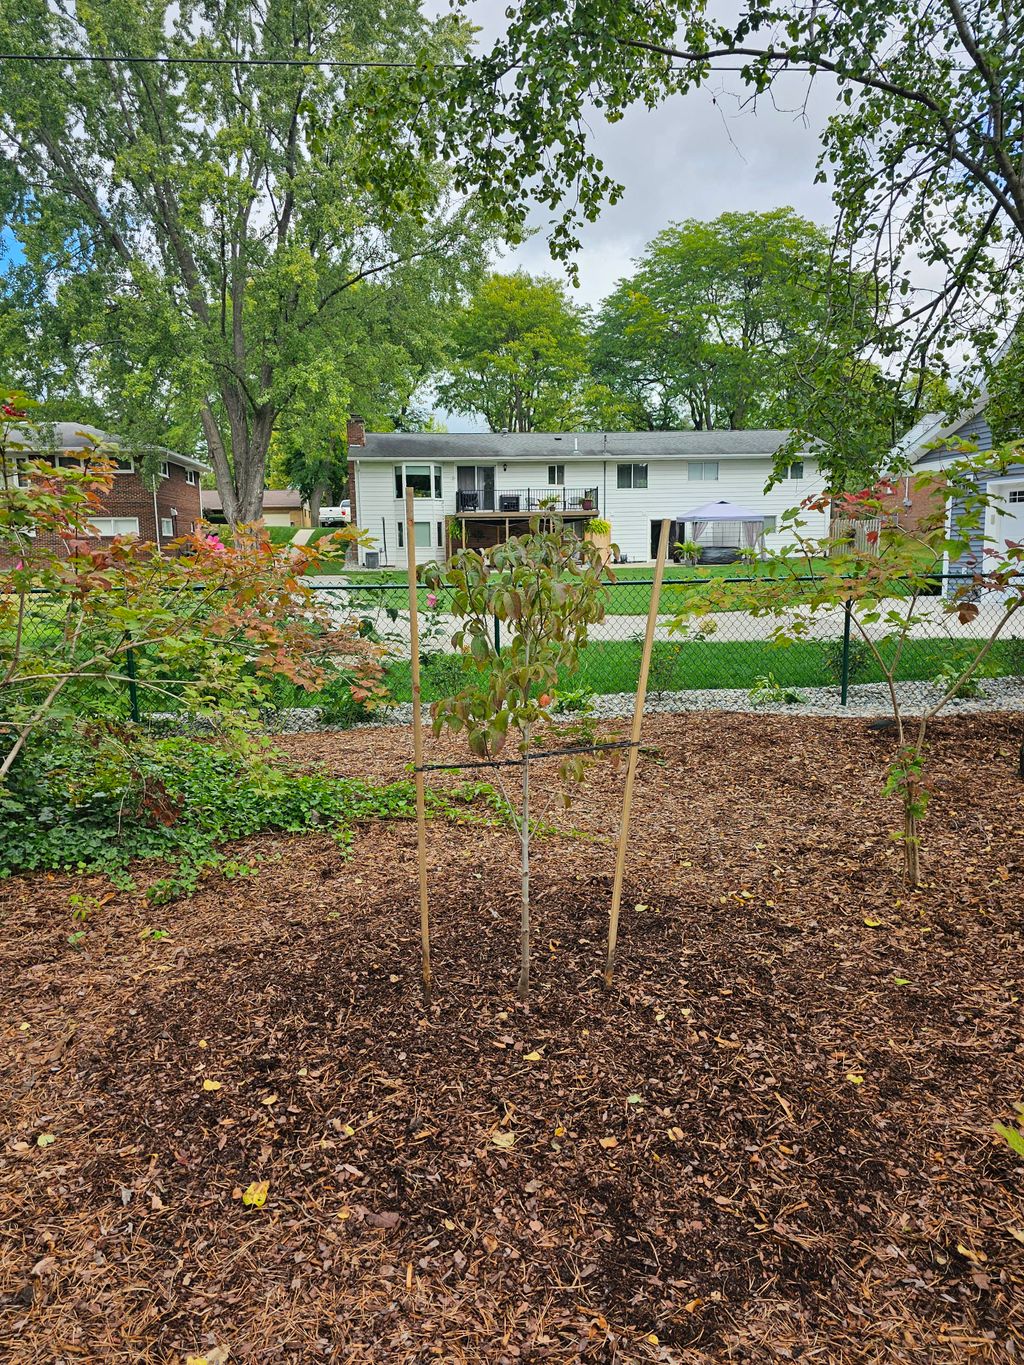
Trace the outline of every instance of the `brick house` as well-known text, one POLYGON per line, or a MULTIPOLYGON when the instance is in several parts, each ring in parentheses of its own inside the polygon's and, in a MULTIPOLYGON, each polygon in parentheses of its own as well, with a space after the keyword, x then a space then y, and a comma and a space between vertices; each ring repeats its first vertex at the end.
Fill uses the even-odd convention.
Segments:
POLYGON ((123 445, 118 438, 91 426, 60 421, 31 428, 12 428, 7 435, 8 463, 13 462, 19 479, 24 477, 19 467, 36 456, 58 467, 76 467, 99 446, 118 463, 111 490, 103 497, 103 512, 92 519, 98 543, 107 543, 116 536, 136 536, 141 542, 154 542, 159 546, 196 529, 204 514, 200 481, 208 466, 195 458, 160 449, 159 473, 154 485, 142 476, 142 456, 123 445))

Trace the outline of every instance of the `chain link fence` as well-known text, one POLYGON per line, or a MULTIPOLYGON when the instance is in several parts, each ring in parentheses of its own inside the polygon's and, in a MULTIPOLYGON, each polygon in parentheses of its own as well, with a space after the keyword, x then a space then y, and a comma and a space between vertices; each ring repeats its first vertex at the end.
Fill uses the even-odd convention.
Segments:
MULTIPOLYGON (((865 624, 866 608, 839 607, 810 614, 789 584, 784 615, 708 607, 699 597, 710 592, 709 580, 671 567, 662 591, 648 689, 652 709, 671 704, 679 693, 701 694, 708 705, 720 691, 725 705, 744 699, 853 703, 872 692, 882 701, 883 674, 864 633, 887 661, 894 661, 903 701, 928 705, 971 660, 1003 614, 1002 599, 990 593, 980 596, 977 615, 963 625, 949 609, 951 594, 971 579, 958 574, 934 578, 934 594, 917 599, 917 622, 902 643, 884 619, 865 624), (799 639, 786 638, 793 621, 805 624, 799 639)), ((635 569, 609 588, 606 618, 592 628, 577 669, 560 680, 561 696, 633 694, 637 684, 652 584, 650 570, 635 569)), ((316 599, 337 622, 356 619, 361 634, 379 643, 383 651, 389 692, 396 704, 411 700, 408 594, 403 576, 349 574, 309 580, 316 599)), ((86 713, 93 707, 135 718, 175 710, 174 697, 138 684, 162 674, 158 650, 131 651, 115 678, 76 681, 64 704, 86 713)), ((423 701, 429 702, 459 689, 465 676, 450 639, 457 626, 447 591, 419 589, 423 701)), ((964 695, 1000 697, 1019 688, 1024 699, 1024 611, 1011 619, 964 695)), ((345 724, 362 718, 341 678, 322 693, 307 693, 282 679, 264 682, 261 705, 271 723, 275 713, 306 707, 318 707, 327 723, 345 724)), ((58 644, 67 618, 67 603, 45 594, 33 594, 22 628, 25 643, 39 654, 58 644)), ((15 645, 10 629, 0 633, 0 677, 15 645)), ((743 586, 751 580, 722 577, 711 584, 743 586)), ((906 599, 894 598, 880 609, 906 610, 906 599)), ((502 625, 494 620, 494 642, 502 647, 502 625)))

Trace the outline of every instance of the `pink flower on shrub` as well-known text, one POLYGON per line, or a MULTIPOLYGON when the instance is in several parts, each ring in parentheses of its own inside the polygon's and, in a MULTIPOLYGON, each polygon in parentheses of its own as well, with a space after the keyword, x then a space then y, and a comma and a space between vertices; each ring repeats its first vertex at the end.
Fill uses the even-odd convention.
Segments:
POLYGON ((214 533, 206 536, 206 543, 208 547, 216 553, 223 554, 227 553, 227 548, 217 535, 214 533))
POLYGON ((437 603, 437 598, 435 593, 429 593, 426 598, 426 601, 429 608, 435 607, 437 603))

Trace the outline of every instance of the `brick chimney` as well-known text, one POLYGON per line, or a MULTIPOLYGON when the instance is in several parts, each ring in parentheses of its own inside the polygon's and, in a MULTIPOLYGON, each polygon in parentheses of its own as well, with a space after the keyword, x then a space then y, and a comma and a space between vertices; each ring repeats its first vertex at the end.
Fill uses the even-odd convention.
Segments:
POLYGON ((350 416, 347 422, 347 442, 350 447, 365 447, 365 421, 359 416, 350 416))

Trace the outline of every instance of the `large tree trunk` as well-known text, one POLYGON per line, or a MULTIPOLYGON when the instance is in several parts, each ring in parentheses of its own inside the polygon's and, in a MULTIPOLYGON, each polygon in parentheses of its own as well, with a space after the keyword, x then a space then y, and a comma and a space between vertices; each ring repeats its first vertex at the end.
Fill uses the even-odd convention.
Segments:
POLYGON ((255 523, 261 519, 267 459, 276 413, 266 405, 255 411, 250 425, 248 412, 235 394, 224 392, 223 396, 230 437, 231 457, 229 461, 223 437, 212 410, 208 405, 203 407, 201 414, 204 433, 214 470, 225 519, 230 525, 255 523))
POLYGON ((318 485, 311 489, 308 501, 309 514, 312 527, 320 528, 320 516, 323 499, 327 490, 326 485, 318 485))

